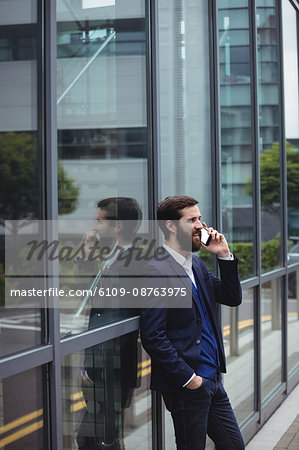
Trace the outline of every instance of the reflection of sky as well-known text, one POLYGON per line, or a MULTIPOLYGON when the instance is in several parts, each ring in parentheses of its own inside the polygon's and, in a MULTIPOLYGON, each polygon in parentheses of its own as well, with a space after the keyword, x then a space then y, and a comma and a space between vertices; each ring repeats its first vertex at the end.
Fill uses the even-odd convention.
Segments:
POLYGON ((296 12, 288 0, 283 0, 282 4, 283 6, 283 39, 284 61, 284 78, 285 100, 286 133, 286 138, 299 138, 299 118, 298 103, 299 99, 298 90, 298 58, 297 41, 296 18, 296 12))

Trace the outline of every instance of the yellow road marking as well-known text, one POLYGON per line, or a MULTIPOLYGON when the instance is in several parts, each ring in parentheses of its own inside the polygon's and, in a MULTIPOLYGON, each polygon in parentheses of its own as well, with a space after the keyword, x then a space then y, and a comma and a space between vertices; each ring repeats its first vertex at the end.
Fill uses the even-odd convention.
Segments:
POLYGON ((6 432, 23 424, 30 421, 31 420, 40 416, 43 414, 43 409, 40 409, 38 410, 23 416, 7 424, 0 428, 0 434, 6 433, 6 432))
POLYGON ((72 400, 78 400, 79 398, 83 398, 83 392, 81 391, 79 392, 77 392, 71 395, 70 398, 72 400))
MULTIPOLYGON (((151 373, 151 367, 148 367, 148 368, 140 370, 138 370, 137 375, 137 377, 142 377, 150 373, 151 373)), ((150 363, 150 360, 149 361, 150 363)))
POLYGON ((0 440, 0 448, 3 448, 4 446, 9 444, 24 437, 25 436, 30 434, 34 432, 43 427, 43 419, 39 421, 34 423, 28 426, 23 428, 7 437, 0 440))
MULTIPOLYGON (((252 319, 245 319, 247 320, 239 321, 238 324, 238 329, 240 330, 249 326, 253 326, 254 322, 254 320, 252 319)), ((223 327, 223 336, 228 336, 230 333, 230 325, 227 325, 223 327)), ((261 321, 262 322, 266 322, 271 320, 272 318, 272 316, 270 315, 269 315, 262 316, 261 321)), ((295 312, 290 312, 289 314, 288 312, 288 317, 293 317, 297 315, 297 313, 295 312)))
POLYGON ((149 366, 151 364, 151 360, 149 359, 138 363, 138 368, 142 367, 143 368, 149 366))
MULTIPOLYGON (((6 445, 34 432, 43 427, 43 420, 40 420, 13 433, 9 436, 0 440, 0 447, 2 448, 6 445)), ((43 414, 43 409, 39 409, 7 424, 0 428, 0 434, 3 434, 29 421, 39 417, 43 414)), ((70 408, 71 412, 75 412, 86 407, 86 403, 83 396, 83 392, 79 391, 71 395, 70 399, 74 401, 82 398, 82 400, 75 403, 70 408)), ((151 373, 151 359, 146 360, 138 363, 138 369, 137 376, 142 377, 151 373)), ((240 330, 254 324, 254 319, 246 319, 238 323, 238 329, 240 330)), ((230 334, 230 325, 223 326, 223 335, 226 336, 230 334)), ((261 318, 262 322, 270 321, 272 317, 271 315, 266 315, 261 318)), ((298 316, 296 312, 288 313, 288 317, 298 316)))
POLYGON ((72 405, 71 404, 70 410, 71 412, 75 412, 84 408, 87 406, 85 401, 83 400, 78 402, 77 402, 72 405))

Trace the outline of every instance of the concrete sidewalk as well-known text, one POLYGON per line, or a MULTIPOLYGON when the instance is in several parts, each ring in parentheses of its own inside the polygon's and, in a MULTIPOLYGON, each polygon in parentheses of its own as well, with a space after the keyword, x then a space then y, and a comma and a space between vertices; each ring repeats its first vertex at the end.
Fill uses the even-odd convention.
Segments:
POLYGON ((299 384, 296 387, 281 405, 249 443, 246 447, 246 450, 271 450, 275 449, 279 450, 288 449, 299 449, 298 445, 299 439, 299 423, 298 419, 299 411, 299 384))

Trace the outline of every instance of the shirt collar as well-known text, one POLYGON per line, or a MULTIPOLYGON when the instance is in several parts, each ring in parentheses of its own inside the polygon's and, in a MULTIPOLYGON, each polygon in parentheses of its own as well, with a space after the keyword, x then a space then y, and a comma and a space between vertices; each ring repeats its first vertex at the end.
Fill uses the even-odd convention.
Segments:
POLYGON ((192 256, 191 252, 188 253, 186 258, 182 255, 167 245, 165 244, 163 244, 163 246, 170 254, 181 266, 190 268, 191 270, 192 268, 192 256))
POLYGON ((114 262, 116 261, 120 254, 129 249, 133 244, 131 243, 125 246, 118 248, 117 251, 113 252, 115 251, 113 249, 117 247, 118 246, 118 242, 116 242, 116 243, 111 252, 112 253, 112 257, 107 259, 104 264, 102 268, 106 270, 109 269, 114 262))

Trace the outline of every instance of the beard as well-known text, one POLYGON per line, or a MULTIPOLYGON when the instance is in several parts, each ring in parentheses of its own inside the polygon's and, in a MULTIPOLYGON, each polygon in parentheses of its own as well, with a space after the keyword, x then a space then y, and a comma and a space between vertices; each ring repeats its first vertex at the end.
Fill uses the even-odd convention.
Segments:
POLYGON ((181 229, 180 225, 178 223, 177 230, 177 239, 182 249, 191 252, 195 252, 200 250, 201 246, 200 231, 194 232, 194 234, 190 235, 190 234, 181 229), (197 237, 194 236, 199 236, 199 240, 197 237))

